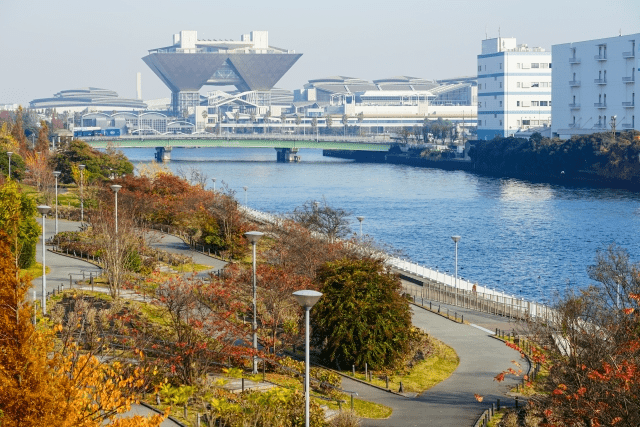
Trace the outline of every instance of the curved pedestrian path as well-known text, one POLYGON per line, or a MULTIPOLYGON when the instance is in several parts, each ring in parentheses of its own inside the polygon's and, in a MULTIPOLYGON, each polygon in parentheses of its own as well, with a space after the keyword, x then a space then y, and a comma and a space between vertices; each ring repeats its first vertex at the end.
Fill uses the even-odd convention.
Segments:
POLYGON ((409 398, 381 390, 347 378, 343 378, 343 388, 358 393, 358 397, 391 407, 393 412, 389 419, 381 420, 363 419, 362 427, 396 426, 471 427, 483 411, 492 403, 500 399, 502 405, 514 405, 513 401, 505 393, 518 382, 518 378, 508 378, 502 384, 493 380, 495 376, 510 367, 527 371, 528 367, 526 360, 520 358, 520 354, 494 338, 487 332, 469 325, 457 323, 418 307, 413 307, 413 324, 453 348, 457 353, 460 360, 459 366, 449 378, 414 398, 409 398), (478 402, 473 394, 483 395, 483 402, 478 402), (521 369, 514 366, 512 360, 522 364, 521 369))

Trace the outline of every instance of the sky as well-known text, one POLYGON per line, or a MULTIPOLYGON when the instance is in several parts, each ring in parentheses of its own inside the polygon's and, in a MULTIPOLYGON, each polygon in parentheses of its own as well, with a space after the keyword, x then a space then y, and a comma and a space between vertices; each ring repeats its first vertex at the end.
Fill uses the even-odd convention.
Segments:
MULTIPOLYGON (((293 50, 304 55, 275 86, 290 90, 301 89, 308 80, 337 75, 373 80, 401 75, 430 79, 439 79, 475 75, 477 57, 484 37, 516 37, 518 42, 551 50, 551 45, 640 32, 640 0, 605 1, 543 0, 531 1, 509 0, 425 0, 421 1, 299 0, 210 0, 206 1, 188 0, 0 0, 0 104, 16 103, 26 105, 33 99, 48 97, 62 90, 91 86, 115 90, 121 97, 136 98, 136 72, 142 72, 142 96, 145 100, 170 96, 170 91, 141 59, 150 49, 172 45, 172 35, 182 30, 197 30, 199 39, 240 39, 240 35, 255 30, 268 30, 270 45, 293 50)), ((202 93, 217 88, 206 86, 202 93)))

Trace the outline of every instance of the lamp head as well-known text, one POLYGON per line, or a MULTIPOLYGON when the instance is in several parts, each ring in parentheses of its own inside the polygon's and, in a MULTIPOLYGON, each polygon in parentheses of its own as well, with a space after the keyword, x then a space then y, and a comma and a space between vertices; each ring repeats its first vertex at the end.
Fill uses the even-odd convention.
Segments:
POLYGON ((456 243, 460 241, 461 237, 459 236, 453 236, 451 237, 454 242, 456 243))
POLYGON ((362 223, 365 217, 363 216, 358 216, 356 217, 360 223, 362 223))
POLYGON ((114 192, 115 193, 117 194, 118 192, 122 187, 121 185, 113 184, 115 185, 111 185, 110 187, 114 192))
POLYGON ((216 178, 211 178, 214 183, 216 182, 216 178))
POLYGON ((58 178, 60 176, 61 172, 59 171, 54 171, 53 174, 55 178, 58 178))
POLYGON ((248 187, 246 186, 243 187, 243 188, 245 192, 247 191, 248 187))
POLYGON ((310 308, 314 306, 318 301, 323 294, 319 292, 311 290, 301 290, 293 293, 293 294, 300 306, 306 308, 310 308))
POLYGON ((256 244, 260 239, 263 235, 264 233, 256 231, 245 232, 245 236, 250 243, 252 244, 256 244))
POLYGON ((6 152, 9 158, 12 156, 13 152, 6 152))
POLYGON ((36 207, 38 211, 41 215, 46 215, 51 209, 51 207, 46 205, 40 205, 36 207))
POLYGON ((80 164, 79 166, 78 164, 78 168, 81 170, 84 170, 86 166, 84 164, 80 164))

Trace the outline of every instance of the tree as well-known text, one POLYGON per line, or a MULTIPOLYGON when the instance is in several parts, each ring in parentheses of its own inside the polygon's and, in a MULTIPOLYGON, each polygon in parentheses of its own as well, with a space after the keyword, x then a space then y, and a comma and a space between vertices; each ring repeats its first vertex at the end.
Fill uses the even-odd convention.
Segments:
POLYGON ((343 369, 353 365, 363 368, 366 362, 371 369, 380 369, 394 367, 401 362, 408 350, 411 326, 411 315, 408 301, 400 295, 401 285, 399 279, 388 271, 381 261, 372 259, 345 259, 328 263, 321 267, 315 280, 323 295, 312 311, 313 321, 313 341, 320 348, 323 361, 343 369))
POLYGON ((317 132, 318 128, 318 121, 317 117, 313 117, 311 122, 311 126, 313 130, 313 132, 317 132))
POLYGON ((24 130, 23 113, 22 105, 20 106, 16 113, 15 121, 11 129, 11 134, 14 140, 18 145, 21 155, 25 156, 28 150, 27 145, 27 141, 24 130))
POLYGON ((296 208, 292 214, 292 219, 311 231, 321 233, 327 236, 331 240, 338 238, 343 238, 351 234, 348 218, 353 214, 340 208, 334 208, 329 205, 324 197, 322 202, 311 200, 306 201, 302 206, 296 208))
POLYGON ((358 124, 359 122, 360 132, 359 130, 360 135, 361 137, 363 133, 362 130, 362 124, 364 120, 364 114, 365 113, 361 112, 357 115, 358 124))
MULTIPOLYGON (((268 110, 264 113, 263 117, 263 121, 267 126, 270 122, 271 112, 272 111, 268 110)), ((268 129, 268 130, 270 134, 270 129, 268 129)))
POLYGON ((284 133, 286 120, 286 113, 283 111, 282 111, 280 116, 281 124, 281 133, 284 133))
POLYGON ((21 192, 18 185, 13 181, 9 181, 0 188, 0 230, 4 231, 10 240, 10 245, 13 261, 16 268, 27 268, 35 264, 36 247, 41 230, 35 219, 37 213, 34 200, 21 192))
POLYGON ((546 352, 534 351, 533 362, 545 364, 550 373, 543 385, 545 393, 532 400, 534 404, 531 410, 546 418, 545 422, 555 425, 590 426, 610 425, 633 426, 640 425, 640 332, 640 263, 631 265, 627 251, 612 245, 605 251, 598 252, 595 265, 588 267, 589 277, 595 281, 594 285, 577 293, 568 293, 556 306, 549 322, 529 322, 527 333, 544 348, 546 352))
POLYGON ((325 117, 325 122, 328 134, 331 134, 332 130, 332 124, 333 120, 331 115, 329 114, 328 113, 325 117))
MULTIPOLYGON (((76 351, 77 347, 65 354, 55 351, 53 331, 49 330, 46 325, 36 329, 31 322, 32 307, 27 298, 27 293, 31 286, 29 277, 18 279, 18 272, 11 258, 8 236, 0 231, 0 340, 2 347, 0 354, 0 407, 2 411, 1 424, 6 427, 31 426, 54 426, 69 427, 73 426, 98 427, 106 424, 123 427, 142 426, 146 427, 157 426, 165 419, 160 415, 147 420, 139 416, 134 420, 114 420, 116 415, 127 411, 135 400, 135 390, 141 383, 139 369, 134 368, 132 376, 125 373, 120 364, 110 366, 102 364, 90 353, 76 351)), ((53 329, 57 331, 61 328, 57 326, 53 329)))
POLYGON ((49 133, 49 129, 47 124, 44 120, 40 120, 40 127, 38 131, 38 137, 36 141, 35 147, 35 151, 41 152, 44 157, 48 157, 49 151, 49 141, 48 137, 49 133))
MULTIPOLYGON (((302 122, 302 117, 300 115, 296 115, 295 122, 296 126, 299 128, 299 127, 302 122)), ((298 129, 297 133, 299 134, 299 129, 298 129)))
POLYGON ((348 123, 349 117, 349 115, 345 113, 346 114, 343 114, 342 118, 341 122, 342 121, 344 132, 344 137, 346 137, 346 131, 348 123))

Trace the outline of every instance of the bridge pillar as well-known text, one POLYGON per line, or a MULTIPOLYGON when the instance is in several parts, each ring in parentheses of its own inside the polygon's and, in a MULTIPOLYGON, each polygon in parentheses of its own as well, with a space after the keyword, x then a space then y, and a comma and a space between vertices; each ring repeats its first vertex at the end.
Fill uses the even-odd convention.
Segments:
POLYGON ((156 152, 155 157, 156 161, 160 163, 171 160, 171 154, 172 148, 171 146, 168 146, 164 147, 156 147, 156 152))
POLYGON ((283 163, 292 162, 299 162, 301 157, 297 155, 298 151, 298 148, 274 148, 277 152, 277 162, 285 162, 283 163))

